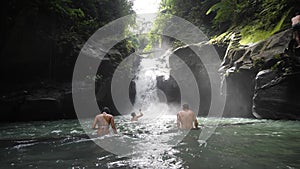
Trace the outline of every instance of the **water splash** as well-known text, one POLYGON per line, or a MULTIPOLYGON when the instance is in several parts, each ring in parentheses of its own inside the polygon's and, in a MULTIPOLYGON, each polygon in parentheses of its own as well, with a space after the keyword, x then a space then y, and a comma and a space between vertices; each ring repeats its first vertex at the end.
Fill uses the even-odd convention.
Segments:
POLYGON ((141 61, 139 66, 134 80, 136 85, 136 98, 134 106, 135 111, 139 109, 142 109, 146 116, 162 115, 168 112, 169 108, 167 104, 167 100, 166 96, 157 86, 157 77, 162 77, 166 80, 169 78, 170 74, 169 61, 169 57, 170 51, 166 51, 164 55, 155 54, 157 55, 151 54, 146 57, 141 56, 141 61))

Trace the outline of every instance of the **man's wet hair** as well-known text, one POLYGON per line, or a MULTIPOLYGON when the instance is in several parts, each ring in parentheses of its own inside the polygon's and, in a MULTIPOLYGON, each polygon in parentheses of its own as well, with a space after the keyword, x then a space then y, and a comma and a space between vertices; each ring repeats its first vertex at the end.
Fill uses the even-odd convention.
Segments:
POLYGON ((136 114, 137 113, 133 112, 131 114, 132 117, 136 116, 136 114))
POLYGON ((104 107, 102 111, 102 113, 105 112, 109 114, 110 114, 110 109, 108 107, 104 107))
POLYGON ((183 106, 183 109, 189 109, 189 105, 187 104, 183 104, 182 108, 183 106))

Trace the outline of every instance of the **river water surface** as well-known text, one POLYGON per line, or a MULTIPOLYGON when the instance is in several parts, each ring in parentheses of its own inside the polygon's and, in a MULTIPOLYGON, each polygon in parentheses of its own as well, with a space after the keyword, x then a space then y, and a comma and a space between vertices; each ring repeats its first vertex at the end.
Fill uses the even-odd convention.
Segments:
MULTIPOLYGON (((258 169, 263 169, 267 168, 274 169, 292 169, 300 168, 300 123, 297 121, 281 121, 229 118, 216 119, 212 118, 198 118, 199 124, 203 126, 213 125, 219 123, 218 127, 206 142, 200 141, 199 136, 201 130, 191 130, 182 141, 175 146, 169 143, 182 132, 176 129, 176 116, 165 116, 155 120, 151 120, 145 117, 138 122, 130 122, 128 117, 124 116, 116 117, 116 124, 120 134, 107 136, 133 140, 136 146, 132 155, 128 156, 119 156, 106 151, 95 143, 95 140, 100 142, 104 139, 96 137, 91 139, 85 133, 77 120, 64 120, 49 122, 9 123, 0 125, 0 160, 1 158, 0 168, 6 169, 9 168, 194 168, 213 169, 217 168, 258 169)), ((92 119, 87 119, 85 125, 90 125, 92 119)), ((96 132, 91 130, 90 134, 96 132)))

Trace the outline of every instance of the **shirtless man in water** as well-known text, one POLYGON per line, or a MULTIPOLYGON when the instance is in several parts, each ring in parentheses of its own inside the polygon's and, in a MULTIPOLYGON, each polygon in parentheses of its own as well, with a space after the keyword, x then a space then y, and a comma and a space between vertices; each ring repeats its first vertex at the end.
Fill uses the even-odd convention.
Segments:
POLYGON ((110 110, 106 107, 105 107, 102 112, 102 113, 96 116, 93 123, 92 128, 93 129, 97 129, 97 134, 101 136, 104 135, 109 134, 109 126, 111 125, 112 128, 114 133, 117 134, 117 131, 114 122, 114 117, 108 113, 110 113, 110 110), (98 127, 96 128, 96 124, 98 127))
POLYGON ((296 41, 298 45, 296 48, 300 48, 300 36, 299 38, 300 34, 300 14, 298 11, 295 16, 291 19, 293 31, 294 33, 293 32, 293 37, 296 41))
POLYGON ((183 110, 177 113, 177 125, 178 129, 190 129, 194 128, 198 129, 198 122, 196 116, 196 115, 193 111, 189 109, 189 105, 188 104, 184 104, 183 106, 183 110))
POLYGON ((138 121, 138 117, 139 118, 143 116, 143 112, 142 114, 141 109, 139 109, 140 114, 139 115, 135 115, 137 114, 133 112, 132 114, 131 112, 132 119, 131 117, 131 121, 138 121))

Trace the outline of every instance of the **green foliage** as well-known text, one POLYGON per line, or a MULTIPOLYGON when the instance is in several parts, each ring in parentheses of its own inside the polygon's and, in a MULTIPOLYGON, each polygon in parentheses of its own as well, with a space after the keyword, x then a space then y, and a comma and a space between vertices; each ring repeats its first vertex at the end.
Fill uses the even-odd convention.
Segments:
POLYGON ((254 58, 253 63, 254 67, 260 70, 263 66, 265 62, 265 59, 262 57, 257 57, 259 58, 254 58))
POLYGON ((226 41, 229 41, 231 36, 233 33, 234 32, 228 31, 225 32, 219 35, 215 36, 211 38, 210 42, 214 44, 215 43, 226 43, 226 41))
POLYGON ((265 39, 279 31, 290 27, 290 19, 295 11, 300 8, 300 5, 297 0, 252 0, 254 1, 246 0, 197 0, 199 1, 191 0, 163 0, 161 3, 161 12, 167 13, 179 16, 191 22, 202 30, 208 35, 211 36, 221 35, 222 36, 217 36, 219 41, 223 41, 219 38, 226 37, 223 33, 227 34, 231 34, 231 32, 242 32, 242 43, 245 44, 265 39))
POLYGON ((289 12, 289 11, 283 15, 275 27, 268 28, 264 29, 260 28, 263 26, 260 24, 248 25, 242 28, 241 32, 242 36, 242 38, 240 42, 242 44, 247 44, 260 41, 260 40, 264 40, 271 36, 275 33, 279 31, 282 27, 285 20, 289 12))
POLYGON ((256 42, 260 40, 264 40, 282 29, 290 27, 290 18, 291 16, 299 6, 296 5, 296 0, 257 0, 253 1, 243 0, 222 0, 214 5, 207 11, 207 15, 213 11, 217 12, 213 22, 215 25, 215 27, 225 25, 227 30, 237 31, 241 30, 242 35, 242 39, 241 43, 244 44, 256 42))
MULTIPOLYGON (((9 1, 4 1, 1 6, 2 16, 1 15, 3 29, 2 30, 1 46, 9 40, 10 36, 18 33, 19 32, 27 32, 31 35, 26 35, 26 38, 30 37, 31 39, 22 39, 22 41, 30 41, 31 43, 27 45, 31 51, 35 49, 36 42, 42 42, 49 45, 41 49, 48 53, 52 50, 51 57, 53 58, 45 58, 43 62, 49 62, 49 69, 55 72, 55 68, 59 66, 66 68, 66 65, 70 65, 71 70, 74 63, 82 46, 95 31, 106 24, 120 17, 135 13, 132 9, 132 2, 129 0, 28 0, 24 1, 20 0, 11 0, 9 1)), ((126 42, 118 44, 123 48, 124 46, 123 52, 131 52, 132 44, 126 42)), ((127 20, 129 22, 123 25, 132 24, 133 20, 127 20)), ((4 46, 7 48, 17 48, 13 46, 4 46)), ((34 50, 32 53, 36 53, 34 50)))
POLYGON ((55 12, 63 16, 65 16, 71 18, 83 18, 85 15, 83 11, 80 8, 76 9, 75 7, 75 9, 71 7, 72 5, 72 1, 70 0, 60 1, 62 0, 54 0, 49 2, 49 9, 54 11, 55 12))
MULTIPOLYGON (((23 3, 22 1, 13 0, 9 5, 13 7, 17 6, 19 12, 25 14, 30 12, 30 19, 35 19, 38 17, 48 17, 49 21, 49 27, 56 27, 56 32, 50 32, 53 33, 52 38, 63 44, 72 41, 76 40, 80 43, 84 43, 88 37, 92 35, 97 29, 113 20, 125 15, 131 14, 133 13, 132 6, 132 2, 127 0, 75 0, 77 1, 69 0, 52 0, 48 1, 38 0, 29 0, 23 3)), ((18 15, 18 13, 13 13, 10 15, 18 15)), ((45 31, 44 29, 39 31, 45 31)), ((43 33, 49 33, 48 31, 43 33)))
POLYGON ((144 50, 144 52, 148 52, 152 50, 154 48, 159 46, 162 42, 162 36, 161 36, 163 33, 167 28, 167 26, 166 21, 170 19, 171 15, 163 14, 158 14, 158 15, 155 21, 154 20, 154 25, 152 25, 152 28, 148 34, 146 38, 148 39, 148 43, 144 50))
POLYGON ((129 39, 133 45, 136 50, 142 52, 149 52, 153 50, 154 48, 158 48, 162 42, 162 37, 163 31, 167 30, 166 20, 170 19, 170 15, 158 14, 157 18, 156 19, 153 24, 154 25, 150 25, 151 23, 141 20, 137 20, 137 24, 133 26, 130 31, 127 32, 127 35, 131 35, 129 39), (144 35, 146 28, 148 33, 144 35), (136 34, 135 33, 139 35, 133 35, 131 34, 136 34), (150 27, 152 28, 150 30, 149 26, 150 27))
POLYGON ((236 0, 222 0, 222 1, 213 5, 206 13, 206 15, 210 14, 213 11, 217 11, 217 13, 215 17, 215 23, 220 23, 232 20, 232 14, 233 14, 237 11, 239 6, 236 2, 236 0))
POLYGON ((170 14, 178 16, 183 18, 197 26, 204 32, 208 34, 208 35, 212 35, 214 30, 210 29, 212 28, 212 21, 215 14, 214 12, 210 13, 211 14, 206 15, 206 13, 212 5, 216 4, 220 0, 162 0, 160 8, 160 11, 166 14, 170 14))

